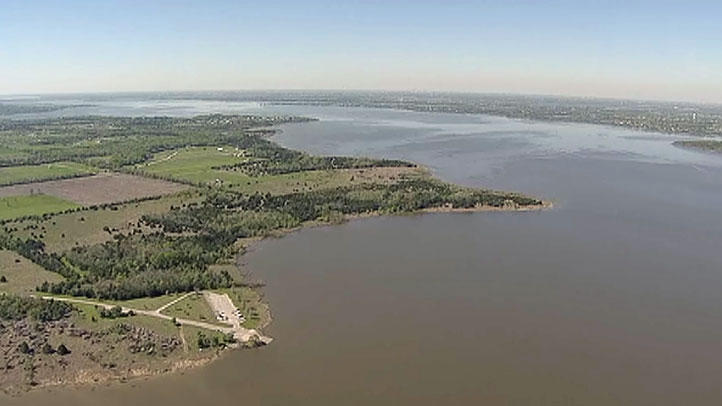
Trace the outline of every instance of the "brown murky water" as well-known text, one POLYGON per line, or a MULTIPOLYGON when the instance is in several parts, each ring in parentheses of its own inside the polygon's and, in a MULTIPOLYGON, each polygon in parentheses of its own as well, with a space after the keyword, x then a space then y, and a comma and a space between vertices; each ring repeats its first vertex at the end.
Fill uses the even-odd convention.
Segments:
POLYGON ((375 218, 333 227, 306 230, 279 240, 262 242, 244 261, 268 284, 266 292, 276 318, 268 332, 277 340, 262 350, 234 352, 208 367, 181 374, 94 389, 66 389, 35 393, 12 399, 0 398, 2 405, 310 405, 470 405, 649 405, 722 404, 722 158, 671 148, 669 137, 591 126, 528 123, 480 117, 309 107, 295 111, 324 118, 323 122, 287 127, 279 142, 313 152, 373 155, 413 159, 431 167, 440 177, 461 183, 527 191, 555 200, 556 208, 549 212, 452 214, 375 218))

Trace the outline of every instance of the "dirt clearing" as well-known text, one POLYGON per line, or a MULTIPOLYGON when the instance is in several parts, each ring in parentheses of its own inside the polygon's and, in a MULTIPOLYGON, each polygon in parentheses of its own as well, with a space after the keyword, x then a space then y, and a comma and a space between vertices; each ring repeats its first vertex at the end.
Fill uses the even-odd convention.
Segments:
POLYGON ((190 186, 171 182, 118 173, 102 173, 94 176, 79 178, 0 187, 0 197, 39 194, 44 194, 54 196, 86 206, 108 203, 120 202, 140 198, 170 194, 186 190, 190 186))

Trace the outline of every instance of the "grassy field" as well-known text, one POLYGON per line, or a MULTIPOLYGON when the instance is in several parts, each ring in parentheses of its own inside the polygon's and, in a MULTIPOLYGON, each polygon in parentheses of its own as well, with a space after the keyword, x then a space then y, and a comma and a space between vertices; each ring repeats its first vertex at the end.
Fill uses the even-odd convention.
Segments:
MULTIPOLYGON (((154 297, 149 297, 127 300, 121 300, 117 301, 111 300, 105 300, 81 297, 43 292, 41 296, 60 298, 75 299, 79 299, 95 303, 110 305, 115 305, 140 310, 155 310, 168 303, 182 296, 182 293, 176 293, 154 297)), ((73 305, 82 307, 85 306, 95 307, 95 305, 79 304, 73 303, 73 305)))
POLYGON ((156 154, 150 162, 137 168, 148 173, 196 182, 205 183, 211 183, 218 179, 229 182, 235 180, 232 176, 228 178, 225 172, 212 169, 212 167, 222 165, 230 165, 243 162, 247 159, 239 156, 243 153, 227 146, 220 151, 215 147, 194 147, 164 152, 156 154))
POLYGON ((47 271, 25 258, 13 252, 4 250, 0 250, 0 276, 4 276, 8 281, 4 283, 0 283, 0 292, 4 293, 21 294, 31 294, 35 292, 35 288, 45 281, 52 282, 58 282, 63 279, 60 275, 47 271))
POLYGON ((65 210, 80 207, 75 203, 52 196, 46 195, 31 195, 27 196, 11 196, 0 198, 0 220, 10 219, 30 215, 41 215, 51 213, 61 212, 65 210))
POLYGON ((213 311, 203 296, 194 294, 189 296, 166 309, 161 313, 174 317, 200 321, 216 324, 224 325, 216 322, 216 317, 213 311))
POLYGON ((0 186, 23 182, 36 182, 51 179, 55 179, 80 175, 87 175, 95 173, 95 169, 84 164, 72 162, 59 162, 50 164, 23 166, 8 167, 0 168, 0 186))
POLYGON ((271 318, 270 310, 267 304, 263 302, 261 294, 257 290, 245 287, 234 287, 234 288, 218 290, 219 293, 227 293, 236 306, 244 316, 246 321, 243 326, 250 329, 253 329, 265 326, 270 322, 271 318))
POLYGON ((404 173, 411 173, 414 169, 404 168, 371 168, 367 169, 306 171, 279 175, 275 175, 259 177, 249 177, 239 172, 226 172, 238 177, 238 181, 229 184, 233 190, 245 193, 261 193, 282 194, 311 191, 351 185, 361 183, 373 178, 376 182, 383 183, 404 173))
POLYGON ((190 192, 164 197, 160 199, 121 205, 115 210, 87 210, 59 215, 44 221, 24 221, 13 225, 17 230, 14 234, 22 238, 39 237, 46 245, 46 250, 50 252, 62 252, 70 249, 78 245, 90 245, 107 241, 112 239, 112 234, 104 230, 104 227, 126 233, 133 229, 144 214, 153 214, 167 212, 173 205, 178 206, 199 200, 198 195, 190 192))
MULTIPOLYGON (((192 326, 183 326, 182 330, 190 351, 193 352, 197 352, 201 350, 198 345, 198 334, 201 333, 210 338, 216 336, 222 341, 224 334, 219 332, 200 328, 192 326)), ((206 349, 203 351, 215 351, 215 349, 206 349)))
POLYGON ((16 152, 15 150, 8 148, 3 145, 0 145, 0 157, 8 157, 15 156, 16 152))
POLYGON ((149 316, 141 315, 112 319, 100 317, 100 313, 99 308, 93 305, 85 304, 72 304, 79 310, 73 317, 74 321, 81 327, 92 329, 104 329, 120 323, 126 323, 150 329, 160 334, 167 336, 178 336, 178 329, 171 321, 149 316))
POLYGON ((29 155, 27 152, 19 151, 13 146, 17 147, 19 143, 18 138, 20 137, 10 136, 5 133, 0 132, 0 158, 21 158, 26 157, 29 155))
POLYGON ((383 183, 395 180, 400 176, 420 172, 415 168, 376 168, 345 170, 328 170, 308 171, 258 177, 251 177, 238 170, 217 170, 212 167, 238 163, 246 160, 241 151, 228 147, 220 151, 214 147, 195 147, 156 154, 151 162, 135 168, 148 173, 166 176, 176 179, 209 184, 221 184, 234 190, 245 193, 261 193, 282 194, 342 186, 364 182, 378 182, 383 183))
POLYGON ((155 297, 141 298, 122 301, 107 301, 107 303, 113 303, 125 307, 142 310, 155 310, 165 305, 182 296, 182 294, 171 294, 160 296, 155 297))

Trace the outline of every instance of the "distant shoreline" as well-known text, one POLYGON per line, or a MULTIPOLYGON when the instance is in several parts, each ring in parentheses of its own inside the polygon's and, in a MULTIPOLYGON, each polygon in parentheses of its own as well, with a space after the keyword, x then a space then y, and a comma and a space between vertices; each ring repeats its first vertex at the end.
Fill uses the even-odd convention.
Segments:
POLYGON ((722 153, 722 141, 706 139, 699 139, 697 140, 680 140, 673 142, 673 145, 680 148, 698 151, 714 153, 718 154, 722 153))

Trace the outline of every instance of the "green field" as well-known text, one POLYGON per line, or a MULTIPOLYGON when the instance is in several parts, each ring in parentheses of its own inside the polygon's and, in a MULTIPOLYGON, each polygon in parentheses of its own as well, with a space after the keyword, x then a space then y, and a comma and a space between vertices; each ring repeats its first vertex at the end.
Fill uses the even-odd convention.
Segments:
POLYGON ((233 173, 211 169, 215 166, 230 165, 245 161, 247 159, 239 156, 241 152, 226 146, 221 152, 215 147, 195 147, 157 153, 150 162, 137 168, 145 172, 200 183, 211 183, 218 179, 229 182, 237 179, 233 173), (231 175, 230 179, 226 175, 231 175))
MULTIPOLYGON (((349 185, 361 181, 359 173, 365 173, 366 181, 370 180, 369 175, 376 172, 382 173, 383 168, 372 168, 360 171, 350 170, 325 170, 307 171, 276 175, 253 177, 239 171, 212 169, 219 166, 235 164, 246 160, 242 151, 238 151, 231 147, 224 147, 222 152, 215 147, 196 147, 158 153, 149 163, 133 168, 147 173, 164 176, 175 179, 208 184, 220 184, 230 188, 235 191, 246 193, 261 193, 282 194, 315 190, 349 185)), ((385 182, 384 175, 374 181, 385 182)))
POLYGON ((82 175, 88 175, 96 173, 95 169, 87 165, 73 162, 58 162, 58 163, 22 166, 6 167, 0 168, 0 186, 21 183, 34 182, 46 180, 72 177, 82 175))
POLYGON ((31 294, 35 292, 35 288, 46 281, 51 282, 58 282, 64 279, 60 275, 46 270, 37 265, 25 258, 13 252, 5 250, 0 250, 0 276, 4 276, 7 281, 0 284, 0 292, 4 293, 23 294, 31 294))
POLYGON ((178 329, 171 321, 155 317, 143 315, 138 315, 114 319, 102 318, 100 315, 100 311, 98 306, 87 304, 79 304, 75 303, 73 304, 78 310, 77 314, 73 317, 75 322, 81 327, 95 329, 101 329, 108 328, 120 323, 125 323, 134 325, 152 330, 157 333, 167 336, 174 336, 179 334, 178 329))
MULTIPOLYGON (((198 346, 198 334, 201 333, 208 337, 218 337, 218 339, 222 341, 224 337, 224 334, 219 332, 186 325, 182 327, 182 331, 188 345, 190 351, 195 352, 202 351, 198 346)), ((203 351, 214 351, 214 349, 206 349, 203 351)))
POLYGON ((38 221, 30 220, 19 222, 12 226, 17 229, 14 235, 24 238, 39 237, 46 245, 46 250, 50 252, 62 252, 77 246, 90 245, 107 241, 112 239, 112 234, 104 229, 106 227, 111 230, 127 233, 136 228, 139 219, 145 214, 154 214, 167 212, 173 205, 177 206, 199 200, 198 196, 192 193, 181 193, 176 195, 168 196, 159 199, 121 205, 114 210, 108 209, 86 210, 55 216, 51 219, 38 221))
MULTIPOLYGON (((22 157, 26 157, 29 155, 26 153, 20 152, 10 148, 4 145, 0 145, 0 158, 11 158, 15 157, 19 158, 22 157)), ((0 142, 4 142, 4 139, 0 137, 0 142)))
MULTIPOLYGON (((97 300, 80 298, 90 303, 72 303, 78 310, 73 319, 82 326, 89 328, 107 328, 119 323, 125 322, 150 329, 158 333, 169 336, 178 334, 178 327, 169 320, 145 315, 138 315, 113 319, 100 317, 100 303, 111 304, 138 310, 155 310, 168 303, 182 296, 182 294, 171 294, 152 298, 143 298, 124 301, 97 301, 98 305, 90 304, 97 300)), ((217 322, 214 313, 202 295, 191 295, 163 311, 162 314, 174 317, 200 321, 223 327, 229 327, 228 324, 217 322)), ((214 330, 189 326, 185 326, 208 334, 218 333, 214 330)), ((43 296, 52 297, 78 299, 71 296, 43 293, 43 296)), ((2 256, 3 251, 0 251, 0 265, 2 262, 2 256)), ((3 293, 2 284, 0 284, 0 293, 3 293)), ((58 275, 49 273, 61 279, 58 275)), ((8 288, 7 292, 11 292, 8 288)), ((191 338, 195 339, 195 335, 191 338)))
POLYGON ((217 323, 216 317, 213 311, 203 296, 194 294, 189 296, 169 307, 165 309, 162 313, 166 315, 178 318, 201 321, 209 323, 223 325, 222 323, 217 323))
POLYGON ((105 301, 105 302, 119 305, 125 307, 142 310, 156 310, 164 305, 165 305, 182 296, 182 294, 168 294, 162 296, 141 298, 122 301, 105 301))
POLYGON ((72 202, 61 199, 53 196, 45 195, 31 195, 29 196, 12 196, 0 198, 0 220, 3 220, 32 215, 40 215, 61 212, 68 209, 78 208, 80 206, 72 202))

